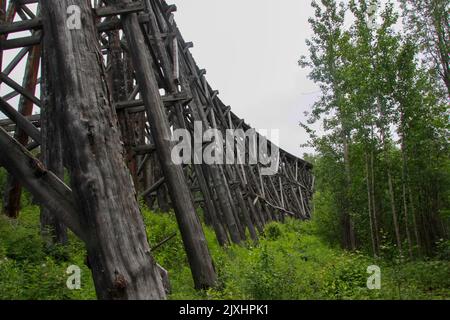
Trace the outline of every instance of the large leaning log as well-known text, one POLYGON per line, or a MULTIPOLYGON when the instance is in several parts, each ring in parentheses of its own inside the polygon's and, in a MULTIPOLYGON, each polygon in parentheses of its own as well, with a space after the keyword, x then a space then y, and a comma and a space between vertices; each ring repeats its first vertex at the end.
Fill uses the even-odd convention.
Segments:
MULTIPOLYGON (((13 173, 16 178, 31 192, 37 202, 43 206, 53 214, 63 225, 67 226, 83 241, 87 242, 87 236, 83 231, 78 221, 78 214, 79 210, 73 200, 73 194, 71 189, 51 171, 50 171, 24 147, 0 127, 0 144, 5 152, 0 153, 0 165, 5 167, 7 171, 13 173)), ((171 290, 168 271, 157 263, 156 268, 166 293, 169 294, 171 290)))
POLYGON ((11 173, 31 192, 38 202, 45 206, 57 214, 64 223, 82 240, 86 240, 86 236, 78 220, 78 211, 72 196, 72 191, 55 175, 46 169, 42 163, 36 159, 26 148, 21 145, 2 128, 0 126, 0 144, 2 152, 0 152, 0 165, 4 167, 7 171, 11 173))
MULTIPOLYGON (((152 57, 148 48, 136 13, 121 15, 124 31, 130 51, 130 55, 136 72, 136 77, 146 110, 152 134, 169 191, 184 244, 196 287, 200 289, 216 285, 217 277, 201 224, 196 212, 187 182, 181 165, 174 164, 171 157, 172 145, 170 127, 161 97, 152 65, 152 57)), ((107 2, 125 7, 132 1, 126 0, 113 0, 107 2)))
POLYGON ((112 106, 106 84, 106 80, 92 12, 88 2, 84 0, 44 0, 40 1, 44 26, 44 49, 51 62, 48 71, 54 85, 56 111, 62 134, 74 198, 80 210, 78 214, 79 223, 86 235, 86 246, 98 297, 102 299, 165 299, 165 292, 155 263, 151 254, 131 177, 124 162, 116 114, 112 106), (77 5, 80 9, 82 24, 80 29, 69 29, 66 24, 67 16, 67 8, 71 5, 77 5))

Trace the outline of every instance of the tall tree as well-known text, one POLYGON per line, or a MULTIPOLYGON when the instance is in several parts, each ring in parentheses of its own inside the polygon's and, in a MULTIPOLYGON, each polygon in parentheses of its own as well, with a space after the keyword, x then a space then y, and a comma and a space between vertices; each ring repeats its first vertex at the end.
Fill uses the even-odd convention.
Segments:
POLYGON ((343 83, 342 72, 344 64, 341 52, 342 43, 348 40, 345 36, 343 30, 345 15, 345 7, 342 3, 338 4, 333 0, 322 0, 320 5, 317 1, 312 1, 312 5, 315 10, 315 17, 308 20, 315 34, 307 43, 310 54, 309 61, 304 55, 298 63, 303 67, 308 67, 312 69, 309 77, 320 85, 323 95, 321 100, 314 104, 310 124, 325 116, 325 128, 331 131, 331 135, 341 148, 343 168, 345 175, 345 180, 343 196, 341 200, 341 220, 343 231, 342 241, 345 248, 356 249, 356 239, 352 214, 352 207, 350 195, 350 186, 352 178, 351 172, 350 151, 352 123, 353 116, 352 111, 348 109, 347 98, 342 87, 343 83), (330 113, 332 116, 327 117, 330 113))
POLYGON ((445 85, 448 94, 450 97, 450 23, 449 18, 450 6, 450 2, 443 0, 400 0, 405 18, 405 26, 411 35, 420 46, 421 51, 426 55, 426 63, 436 71, 445 85))
MULTIPOLYGON (((308 124, 301 124, 311 136, 311 143, 318 153, 315 169, 317 177, 316 207, 328 212, 320 212, 319 222, 325 226, 327 236, 332 237, 331 223, 345 216, 342 212, 350 212, 357 245, 372 251, 374 255, 385 254, 394 242, 396 249, 388 252, 402 255, 405 247, 410 257, 414 256, 414 244, 428 254, 432 253, 437 239, 447 237, 448 224, 444 218, 448 208, 449 187, 445 184, 448 179, 448 141, 444 138, 449 126, 445 103, 436 87, 436 74, 424 71, 416 62, 420 49, 416 37, 409 37, 398 29, 398 17, 392 2, 376 0, 352 0, 348 2, 324 1, 313 1, 312 5, 315 10, 315 17, 310 19, 314 34, 308 41, 310 59, 302 58, 299 64, 312 69, 310 76, 322 88, 322 98, 314 105, 308 124), (318 121, 322 122, 324 133, 320 137, 307 125, 318 121), (348 8, 347 15, 336 13, 348 8)), ((341 229, 344 236, 343 247, 351 248, 346 241, 351 234, 343 219, 341 229)))

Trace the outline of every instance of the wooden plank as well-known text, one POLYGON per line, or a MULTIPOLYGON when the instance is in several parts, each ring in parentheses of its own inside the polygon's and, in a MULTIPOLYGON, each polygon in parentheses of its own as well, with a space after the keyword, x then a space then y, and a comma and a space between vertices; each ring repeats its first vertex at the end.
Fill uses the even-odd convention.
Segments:
POLYGON ((139 197, 144 197, 154 192, 160 188, 166 181, 164 177, 160 179, 150 187, 141 194, 140 193, 139 197))
MULTIPOLYGON (((97 31, 101 33, 116 30, 122 29, 122 21, 118 19, 112 19, 110 20, 106 20, 97 24, 97 31)), ((140 24, 148 23, 149 19, 149 18, 148 14, 140 14, 138 18, 140 24)))
POLYGON ((26 48, 22 48, 19 53, 15 56, 4 70, 3 72, 7 75, 9 75, 12 71, 20 62, 26 55, 30 50, 30 47, 24 47, 26 48))
MULTIPOLYGON (((40 115, 38 114, 37 114, 30 116, 26 116, 25 119, 32 123, 36 126, 38 126, 38 124, 40 121, 40 115)), ((6 127, 13 125, 16 123, 9 119, 1 119, 0 122, 0 127, 2 127, 6 130, 5 126, 6 127)))

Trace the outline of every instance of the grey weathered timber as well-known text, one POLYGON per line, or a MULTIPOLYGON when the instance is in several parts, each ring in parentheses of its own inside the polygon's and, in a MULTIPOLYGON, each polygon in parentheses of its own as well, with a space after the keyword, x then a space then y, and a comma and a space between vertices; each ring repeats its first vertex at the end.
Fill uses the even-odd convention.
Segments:
MULTIPOLYGON (((111 66, 108 73, 109 87, 111 92, 112 100, 114 105, 123 101, 126 101, 128 96, 127 94, 126 79, 127 76, 125 60, 121 57, 126 54, 120 46, 120 35, 119 31, 112 31, 110 35, 109 47, 110 53, 108 57, 108 64, 111 66)), ((133 126, 134 124, 131 118, 136 116, 132 116, 122 109, 118 111, 116 108, 121 134, 121 138, 124 145, 125 161, 132 177, 136 189, 139 187, 137 172, 137 160, 135 156, 135 149, 133 152, 133 147, 137 140, 135 136, 135 132, 133 126)))
POLYGON ((75 200, 80 210, 78 217, 86 237, 86 246, 98 297, 102 299, 165 299, 165 292, 148 244, 145 229, 137 201, 132 181, 124 162, 116 114, 113 110, 106 84, 106 80, 92 12, 86 1, 80 0, 46 0, 40 2, 44 24, 44 46, 46 54, 52 62, 49 66, 48 74, 53 80, 56 106, 55 111, 60 122, 67 161, 75 200), (66 27, 67 7, 74 4, 80 7, 83 20, 82 30, 71 30, 66 27))
MULTIPOLYGON (((29 50, 22 86, 17 85, 16 91, 21 93, 18 106, 18 112, 25 117, 32 115, 34 104, 39 105, 40 101, 35 97, 35 93, 37 84, 39 66, 41 54, 41 46, 37 45, 29 50)), ((4 212, 10 217, 18 217, 20 209, 21 191, 21 185, 10 175, 8 175, 4 202, 4 212)), ((15 136, 16 140, 23 145, 27 145, 29 138, 26 132, 19 127, 16 127, 15 136)), ((6 74, 2 73, 0 79, 5 80, 3 77, 9 78, 6 74)))
POLYGON ((78 210, 73 198, 71 189, 67 186, 55 175, 46 169, 43 164, 4 130, 0 127, 0 144, 2 147, 2 152, 0 152, 0 164, 16 177, 31 192, 38 202, 45 206, 54 212, 56 212, 63 222, 80 238, 86 240, 86 235, 78 220, 78 210))
MULTIPOLYGON (((202 228, 199 219, 196 214, 189 188, 186 183, 182 167, 173 163, 171 157, 172 141, 165 109, 161 98, 151 63, 152 58, 148 49, 136 14, 133 13, 121 16, 125 35, 131 52, 130 53, 135 69, 137 81, 141 89, 142 99, 146 108, 148 118, 160 161, 167 183, 188 258, 196 287, 205 288, 215 286, 217 277, 202 228)), ((111 2, 117 4, 126 4, 131 2, 123 0, 111 2)))
MULTIPOLYGON (((150 17, 148 25, 148 34, 155 39, 156 48, 157 54, 163 65, 163 71, 166 76, 165 79, 166 89, 170 95, 176 96, 178 93, 177 85, 180 81, 178 78, 179 72, 174 70, 178 62, 174 64, 174 59, 178 61, 178 55, 170 57, 162 38, 162 34, 157 26, 161 26, 163 34, 171 34, 169 27, 154 8, 148 0, 146 0, 148 16, 150 17)), ((199 161, 198 156, 195 152, 193 158, 194 163, 193 167, 201 190, 205 200, 206 215, 212 220, 212 224, 220 244, 224 245, 228 243, 228 238, 218 219, 216 209, 213 204, 208 184, 207 185, 201 165, 195 164, 199 161)), ((187 129, 186 123, 182 111, 182 106, 179 102, 174 104, 177 116, 177 127, 187 129)), ((185 79, 181 79, 181 88, 188 96, 192 96, 186 83, 185 79)), ((194 120, 199 119, 196 108, 191 106, 194 120)))
MULTIPOLYGON (((47 77, 47 71, 49 67, 49 59, 44 53, 42 63, 42 77, 45 78, 41 92, 43 105, 41 112, 42 116, 42 121, 41 132, 42 138, 41 153, 42 161, 46 168, 55 174, 62 180, 64 179, 64 170, 63 143, 59 126, 59 122, 56 116, 54 94, 53 86, 51 77, 47 77)), ((41 229, 44 239, 50 246, 55 243, 62 244, 67 244, 67 228, 58 216, 57 212, 54 212, 49 208, 42 206, 40 215, 41 229)))

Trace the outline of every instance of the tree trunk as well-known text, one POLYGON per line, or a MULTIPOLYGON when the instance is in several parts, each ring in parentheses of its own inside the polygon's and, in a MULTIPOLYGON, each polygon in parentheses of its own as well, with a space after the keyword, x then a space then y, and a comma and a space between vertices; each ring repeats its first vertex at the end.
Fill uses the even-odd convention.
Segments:
POLYGON ((44 25, 44 47, 50 61, 49 75, 55 88, 56 113, 60 124, 75 200, 80 209, 79 220, 86 235, 86 246, 98 297, 102 299, 165 299, 165 294, 161 279, 150 251, 145 229, 130 175, 124 163, 116 114, 112 107, 106 83, 106 78, 91 7, 86 0, 46 0, 40 1, 44 25), (82 30, 71 30, 66 26, 67 8, 71 5, 77 5, 81 10, 82 30))
MULTIPOLYGON (((413 251, 411 237, 409 227, 408 206, 407 185, 408 181, 407 166, 407 161, 405 149, 404 134, 403 132, 401 137, 402 143, 401 142, 402 161, 402 186, 403 206, 404 220, 405 226, 405 230, 407 238, 409 253, 410 259, 414 258, 413 257, 413 251)), ((404 116, 402 115, 402 121, 404 116)))
POLYGON ((365 155, 366 161, 366 181, 367 189, 368 203, 368 207, 369 219, 371 236, 372 248, 374 257, 378 256, 377 255, 377 247, 375 237, 374 225, 373 220, 372 211, 371 190, 371 181, 369 173, 369 161, 367 151, 365 155))
POLYGON ((419 257, 422 253, 421 244, 421 241, 418 227, 416 215, 416 211, 414 207, 414 204, 411 189, 409 185, 408 187, 409 201, 410 205, 410 209, 413 219, 413 225, 415 238, 418 249, 418 251, 419 257))
POLYGON ((388 177, 388 181, 390 200, 391 209, 393 220, 396 239, 396 240, 400 255, 402 255, 402 246, 399 226, 395 203, 395 197, 394 193, 392 177, 390 169, 388 167, 387 171, 388 177))
POLYGON ((351 185, 351 173, 350 164, 349 143, 347 137, 344 137, 344 160, 346 180, 346 190, 345 195, 346 193, 345 202, 343 215, 345 247, 354 251, 356 248, 356 242, 354 226, 351 214, 352 209, 351 200, 349 196, 349 192, 351 185))
POLYGON ((374 231, 376 243, 377 248, 379 253, 380 244, 379 225, 378 213, 376 200, 375 195, 375 181, 374 160, 374 154, 373 149, 371 150, 370 159, 371 181, 371 196, 372 202, 371 200, 372 205, 374 226, 374 231))

